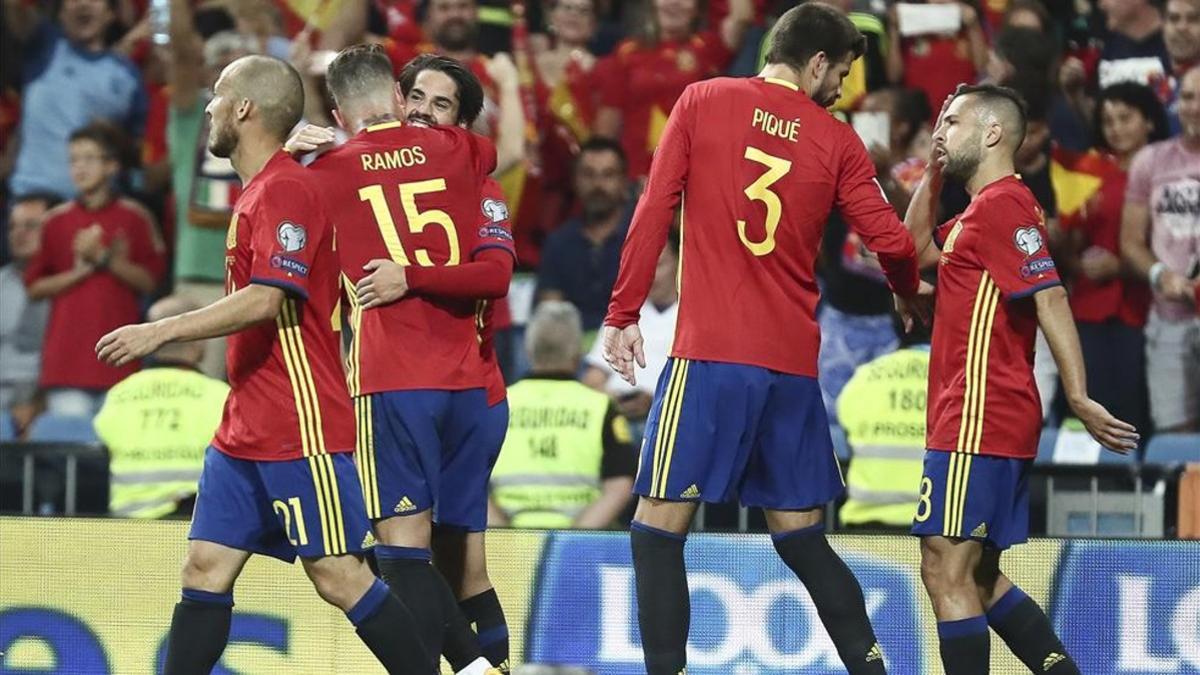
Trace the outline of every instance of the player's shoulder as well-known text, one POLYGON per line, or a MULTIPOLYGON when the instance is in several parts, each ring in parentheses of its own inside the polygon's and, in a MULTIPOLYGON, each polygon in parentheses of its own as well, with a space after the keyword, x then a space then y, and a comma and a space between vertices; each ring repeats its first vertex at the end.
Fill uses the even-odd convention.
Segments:
POLYGON ((980 193, 977 198, 981 202, 977 211, 983 209, 985 213, 996 213, 995 209, 1004 209, 1009 211, 1016 209, 1031 211, 1040 210, 1037 199, 1030 188, 1018 176, 1011 176, 1001 179, 980 193))
POLYGON ((502 187, 498 181, 490 176, 486 176, 481 185, 481 196, 486 199, 494 199, 504 201, 505 197, 502 187))

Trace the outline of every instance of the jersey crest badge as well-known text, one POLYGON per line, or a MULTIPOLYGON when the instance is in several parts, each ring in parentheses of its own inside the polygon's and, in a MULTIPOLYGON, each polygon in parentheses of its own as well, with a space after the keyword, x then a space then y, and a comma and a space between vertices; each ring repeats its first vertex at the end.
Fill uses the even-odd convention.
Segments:
POLYGON ((285 252, 292 253, 300 251, 306 246, 307 240, 307 233, 303 226, 287 221, 282 221, 277 228, 277 240, 279 244, 285 252))
POLYGON ((1038 229, 1034 226, 1030 226, 1023 228, 1018 228, 1014 233, 1014 244, 1026 257, 1030 257, 1042 249, 1044 245, 1043 239, 1038 229))

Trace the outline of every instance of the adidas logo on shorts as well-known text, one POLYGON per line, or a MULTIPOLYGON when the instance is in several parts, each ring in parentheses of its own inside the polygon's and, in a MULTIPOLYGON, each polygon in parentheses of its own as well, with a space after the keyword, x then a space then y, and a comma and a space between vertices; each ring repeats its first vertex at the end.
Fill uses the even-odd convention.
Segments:
POLYGON ((877 641, 868 652, 865 658, 865 662, 869 663, 875 661, 881 660, 883 656, 881 648, 877 641))
POLYGON ((361 548, 370 548, 375 546, 377 542, 372 532, 368 531, 365 536, 361 544, 361 548))
POLYGON ((1065 655, 1056 652, 1052 652, 1043 660, 1043 671, 1049 671, 1054 666, 1066 660, 1065 655))
POLYGON ((690 499, 699 498, 701 494, 698 488, 694 483, 686 489, 681 493, 680 497, 684 499, 690 499))
POLYGON ((414 511, 416 510, 415 504, 406 496, 403 496, 394 508, 394 513, 404 513, 414 511))
POLYGON ((974 538, 986 538, 988 535, 988 529, 986 523, 982 523, 972 531, 970 536, 974 538))

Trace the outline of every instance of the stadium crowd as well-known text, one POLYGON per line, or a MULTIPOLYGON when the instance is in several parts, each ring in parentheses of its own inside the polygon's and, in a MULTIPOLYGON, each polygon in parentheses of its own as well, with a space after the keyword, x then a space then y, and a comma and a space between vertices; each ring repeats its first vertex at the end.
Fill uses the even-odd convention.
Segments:
MULTIPOLYGON (((677 247, 664 251, 642 319, 650 368, 633 387, 614 375, 593 343, 608 306, 627 226, 672 106, 688 85, 708 77, 757 73, 773 19, 797 2, 757 0, 528 0, 54 0, 3 0, 3 67, 0 77, 0 172, 7 237, 0 246, 0 425, 10 438, 35 438, 38 418, 93 418, 106 406, 106 394, 143 367, 164 364, 219 380, 225 374, 222 344, 115 370, 96 361, 92 348, 103 334, 140 319, 157 299, 182 307, 209 303, 224 294, 226 224, 241 187, 229 163, 206 153, 205 97, 220 69, 244 54, 261 53, 288 60, 306 77, 305 123, 335 127, 322 77, 334 50, 366 40, 383 44, 397 71, 417 54, 435 52, 461 60, 483 81, 487 98, 476 131, 493 137, 518 253, 518 275, 497 312, 502 367, 510 384, 531 372, 524 333, 538 303, 564 300, 579 310, 578 378, 608 395, 630 427, 629 459, 605 479, 626 475, 675 327, 677 247)), ((943 0, 914 4, 869 0, 823 0, 848 16, 867 38, 867 53, 855 62, 832 111, 854 126, 872 154, 882 189, 901 216, 929 158, 933 123, 942 102, 960 83, 999 82, 1020 91, 1028 106, 1030 126, 1018 156, 1020 174, 1042 204, 1055 261, 1068 285, 1087 363, 1090 395, 1143 435, 1200 430, 1200 0, 987 0, 981 4, 943 0)), ((923 338, 902 334, 880 265, 836 212, 830 217, 821 250, 821 386, 833 420, 839 394, 861 366, 923 338)), ((1037 370, 1047 425, 1059 426, 1064 412, 1048 350, 1040 349, 1037 370)), ((963 186, 948 186, 942 197, 942 219, 952 218, 968 204, 963 186)), ((102 425, 105 445, 117 448, 123 425, 102 425)), ((109 394, 107 404, 139 398, 109 394)), ((170 383, 142 390, 171 392, 170 383)))

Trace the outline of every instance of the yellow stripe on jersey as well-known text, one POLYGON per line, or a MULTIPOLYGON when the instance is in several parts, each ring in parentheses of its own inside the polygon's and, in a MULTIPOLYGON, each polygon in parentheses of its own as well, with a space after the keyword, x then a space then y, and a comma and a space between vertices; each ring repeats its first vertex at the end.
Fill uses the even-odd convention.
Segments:
POLYGON ((657 487, 660 481, 661 469, 661 463, 670 417, 670 413, 673 407, 674 397, 682 369, 682 361, 675 359, 670 362, 670 377, 662 398, 656 434, 652 465, 650 496, 659 498, 657 487))
POLYGON ((986 270, 981 276, 973 306, 971 322, 969 326, 967 352, 964 368, 964 394, 958 439, 956 450, 960 452, 978 453, 981 444, 984 415, 984 395, 986 388, 988 351, 990 347, 990 337, 999 297, 999 290, 986 270))
POLYGON ((947 473, 947 483, 943 517, 943 536, 952 537, 962 537, 961 533, 970 474, 970 469, 973 457, 968 454, 951 451, 947 473))
POLYGON ((674 386, 666 400, 668 410, 666 415, 665 422, 659 429, 659 436, 657 440, 661 451, 658 476, 654 489, 659 499, 667 499, 667 490, 671 460, 673 453, 689 367, 690 361, 680 358, 675 361, 675 367, 672 374, 674 386))
MULTIPOLYGON (((288 335, 290 330, 286 312, 282 307, 280 313, 276 318, 280 344, 293 393, 294 401, 297 416, 303 456, 310 456, 312 443, 310 436, 311 429, 307 423, 307 399, 302 390, 302 378, 298 375, 299 369, 296 363, 293 347, 288 335)), ((285 307, 289 301, 284 300, 285 307)))
POLYGON ((361 395, 361 330, 363 310, 357 298, 355 284, 343 273, 343 287, 349 300, 351 309, 349 319, 353 334, 346 358, 347 385, 351 396, 356 397, 361 395))
POLYGON ((356 456, 368 519, 381 519, 381 506, 377 483, 375 449, 373 435, 372 401, 370 396, 355 398, 355 409, 358 422, 357 447, 356 456))

